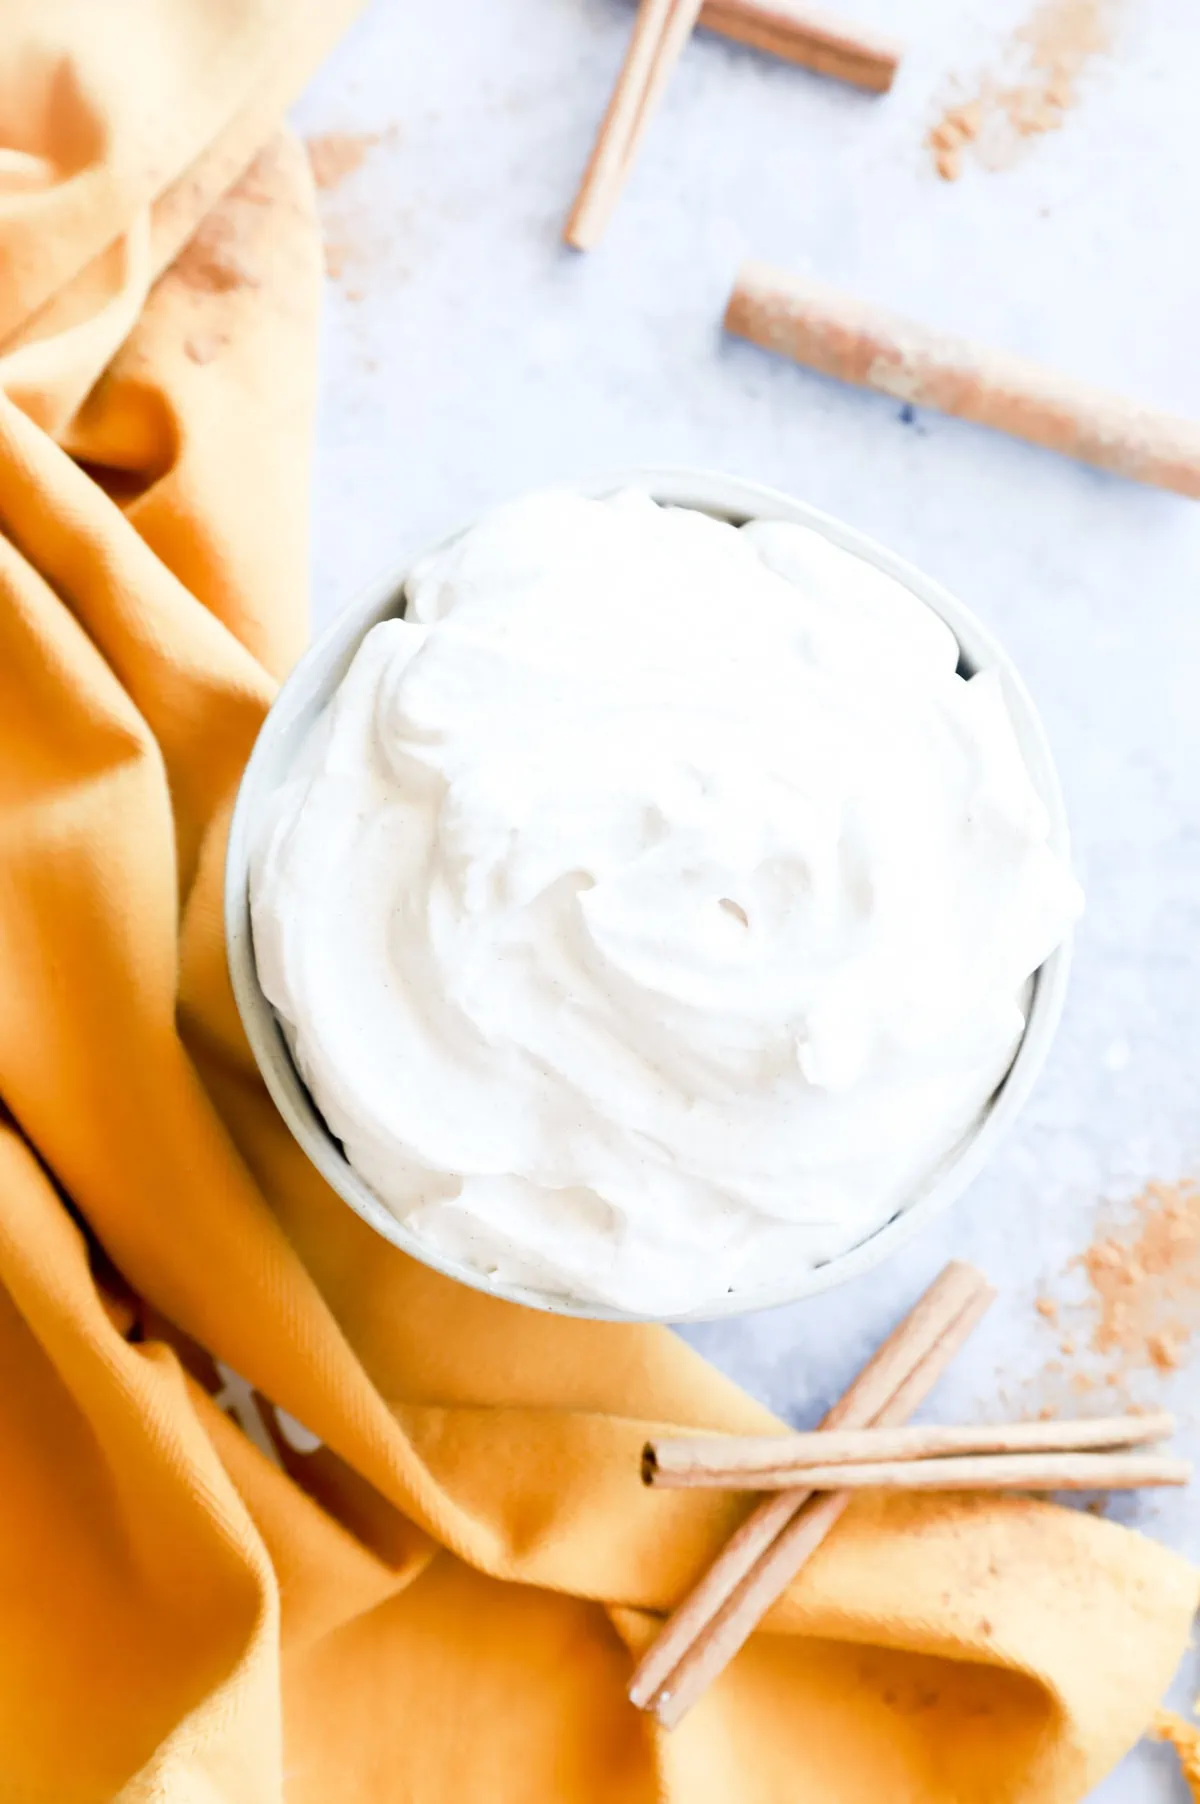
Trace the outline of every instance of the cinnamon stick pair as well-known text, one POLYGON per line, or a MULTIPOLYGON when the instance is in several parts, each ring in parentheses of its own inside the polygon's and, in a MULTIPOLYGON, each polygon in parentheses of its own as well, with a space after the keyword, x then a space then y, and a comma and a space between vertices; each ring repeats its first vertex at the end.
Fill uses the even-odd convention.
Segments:
MULTIPOLYGON (((846 1489, 815 1495, 806 1487, 778 1491, 758 1505, 691 1592, 675 1610, 638 1665, 628 1689, 635 1706, 654 1713, 661 1725, 672 1729, 739 1650, 767 1611, 839 1520, 852 1496, 846 1489)), ((823 1430, 902 1424, 926 1397, 985 1312, 995 1294, 978 1271, 967 1264, 950 1264, 827 1414, 823 1430)))
POLYGON ((674 66, 695 25, 703 0, 641 0, 627 54, 599 131, 583 180, 564 232, 565 242, 577 249, 589 249, 597 242, 606 226, 636 152, 674 66))
POLYGON ((890 86, 900 54, 896 48, 881 38, 847 29, 788 0, 640 0, 628 50, 564 232, 565 241, 578 250, 592 249, 604 231, 646 129, 666 87, 671 72, 697 23, 751 46, 882 93, 890 86))

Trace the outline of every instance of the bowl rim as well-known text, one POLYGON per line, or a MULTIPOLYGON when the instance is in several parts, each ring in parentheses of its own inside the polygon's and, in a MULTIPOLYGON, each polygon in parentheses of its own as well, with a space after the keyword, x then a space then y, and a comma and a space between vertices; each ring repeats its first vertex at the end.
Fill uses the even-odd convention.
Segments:
MULTIPOLYGON (((1012 1064, 978 1124, 911 1201, 856 1247, 774 1285, 733 1293, 693 1310, 652 1316, 498 1281, 424 1244, 359 1178, 321 1117, 297 1070, 276 1016, 257 979, 249 911, 249 867, 253 828, 261 798, 275 786, 274 758, 280 740, 326 704, 370 627, 396 612, 406 578, 418 560, 454 542, 490 509, 485 509, 407 557, 364 587, 312 643, 283 683, 260 729, 240 781, 230 824, 224 872, 224 917, 227 963, 237 1007, 260 1074, 292 1135, 337 1196, 391 1244, 438 1272, 488 1295, 558 1315, 594 1320, 683 1324, 729 1318, 799 1301, 852 1280, 879 1265, 950 1208, 979 1174, 1025 1104, 1043 1067, 1061 1019, 1072 957, 1071 931, 1034 975, 1026 1026, 1012 1064)), ((1029 773, 1050 817, 1050 844, 1069 860, 1070 840, 1063 794, 1044 727, 1015 663, 993 634, 953 594, 912 564, 850 525, 773 487, 699 468, 668 464, 630 466, 544 486, 597 499, 625 488, 641 488, 661 503, 691 507, 739 523, 750 519, 783 520, 807 526, 892 576, 943 619, 954 635, 967 669, 998 668, 1029 773)))

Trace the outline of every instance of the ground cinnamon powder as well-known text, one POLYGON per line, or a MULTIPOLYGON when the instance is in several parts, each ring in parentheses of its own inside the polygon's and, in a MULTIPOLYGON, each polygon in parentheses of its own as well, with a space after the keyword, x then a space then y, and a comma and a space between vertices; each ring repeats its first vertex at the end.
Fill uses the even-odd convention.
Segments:
POLYGON ((977 79, 974 94, 963 93, 946 104, 926 137, 936 170, 946 181, 960 176, 966 151, 973 146, 978 161, 986 168, 1007 167, 1019 154, 1023 141, 1061 127, 1069 110, 1077 103, 1079 78, 1090 61, 1111 46, 1119 0, 1042 0, 1013 35, 1001 55, 1002 70, 977 79))
POLYGON ((1132 1203, 1106 1213, 1089 1247, 1071 1259, 1062 1274, 1062 1291, 1055 1285, 1034 1299, 1034 1310, 1054 1339, 1053 1351, 1039 1370, 1029 1401, 1035 1414, 1076 1414, 1079 1398, 1095 1397, 1092 1407, 1123 1409, 1154 1399, 1157 1381, 1183 1365, 1194 1342, 1200 1341, 1200 1182, 1187 1178, 1170 1183, 1150 1182, 1132 1203))
MULTIPOLYGON (((369 153, 379 146, 394 143, 400 134, 395 124, 378 131, 330 131, 308 137, 305 142, 314 181, 322 197, 322 219, 325 242, 325 267, 332 281, 343 283, 353 269, 362 272, 376 246, 369 213, 364 213, 354 195, 339 195, 335 192, 362 167, 369 153)), ((358 284, 343 288, 347 299, 362 299, 362 287, 358 284)))
POLYGON ((328 191, 337 187, 362 165, 369 151, 380 142, 380 133, 355 133, 344 131, 333 131, 312 136, 306 140, 306 146, 316 185, 320 190, 328 191))
POLYGON ((1151 1367, 1168 1372, 1179 1365, 1187 1345, 1200 1328, 1200 1186, 1189 1180, 1174 1184, 1151 1183, 1135 1202, 1132 1223, 1124 1232, 1107 1233, 1096 1239, 1082 1256, 1096 1318, 1092 1341, 1095 1351, 1121 1368, 1151 1367))
MULTIPOLYGON (((1187 1347, 1200 1328, 1200 1185, 1190 1179, 1170 1184, 1151 1182, 1134 1203, 1131 1218, 1118 1230, 1100 1233, 1077 1262, 1088 1277, 1088 1307, 1093 1316, 1092 1347, 1108 1367, 1101 1382, 1117 1388, 1139 1368, 1167 1372, 1179 1365, 1187 1347)), ((1200 1724, 1171 1710, 1160 1709, 1150 1725, 1149 1736, 1173 1746, 1192 1798, 1200 1804, 1200 1724)))

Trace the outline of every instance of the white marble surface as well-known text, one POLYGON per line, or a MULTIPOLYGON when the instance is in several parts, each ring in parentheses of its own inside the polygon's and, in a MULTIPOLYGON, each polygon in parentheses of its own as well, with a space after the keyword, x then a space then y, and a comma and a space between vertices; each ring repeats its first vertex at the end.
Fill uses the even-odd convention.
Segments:
MULTIPOLYGON (((1092 1237, 1100 1211, 1132 1198, 1146 1181, 1200 1173, 1200 509, 934 415, 904 423, 895 404, 838 387, 720 336, 719 317, 739 257, 766 256, 1191 415, 1200 415, 1200 247, 1188 211, 1200 179, 1193 73, 1200 61, 1200 10, 1177 0, 1127 0, 1114 53, 1095 62, 1063 131, 1036 141, 1016 168, 939 182, 920 143, 949 75, 977 70, 1029 6, 1022 0, 842 0, 840 10, 895 30, 911 46, 894 93, 879 101, 703 36, 690 45, 603 247, 585 259, 563 251, 558 233, 629 30, 628 0, 460 0, 432 7, 377 0, 295 110, 301 130, 384 133, 357 170, 322 198, 340 276, 329 284, 315 496, 315 613, 323 622, 371 575, 488 502, 562 474, 644 460, 702 463, 778 484, 874 533, 954 588, 1008 643, 1039 701, 1059 759, 1089 901, 1064 1028, 1038 1093, 1000 1157, 942 1225, 874 1275, 811 1303, 691 1333, 696 1345, 790 1419, 810 1422, 948 1255, 974 1258, 1000 1283, 1002 1298, 931 1410, 950 1419, 1062 1400, 1045 1369, 1059 1337, 1033 1310, 1038 1293, 1083 1294, 1064 1266, 1092 1237)), ((1148 1804, 1185 1795, 1163 1750, 1141 1749, 1098 1792, 1105 1804, 1148 1804)), ((1112 1510, 1200 1558, 1198 1499, 1172 1494, 1112 1510)), ((1197 1343, 1190 1373, 1136 1381, 1135 1393, 1176 1407, 1198 1457, 1197 1343)), ((1193 1661, 1178 1690, 1190 1699, 1200 1681, 1193 1661)))

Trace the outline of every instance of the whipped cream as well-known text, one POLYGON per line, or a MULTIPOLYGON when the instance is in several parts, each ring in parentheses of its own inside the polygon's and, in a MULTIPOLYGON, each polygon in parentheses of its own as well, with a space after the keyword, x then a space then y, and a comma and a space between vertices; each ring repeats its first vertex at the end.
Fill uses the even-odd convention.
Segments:
POLYGON ((648 1315, 680 1315, 834 1257, 861 1242, 918 1194, 979 1120, 1022 1038, 1028 979, 1065 935, 1081 904, 1019 750, 997 672, 960 677, 957 642, 941 620, 898 582, 807 528, 763 521, 738 528, 631 493, 603 502, 556 492, 508 504, 416 567, 406 586, 406 614, 371 630, 266 821, 251 877, 257 971, 317 1105, 362 1180, 425 1245, 496 1280, 648 1315))

